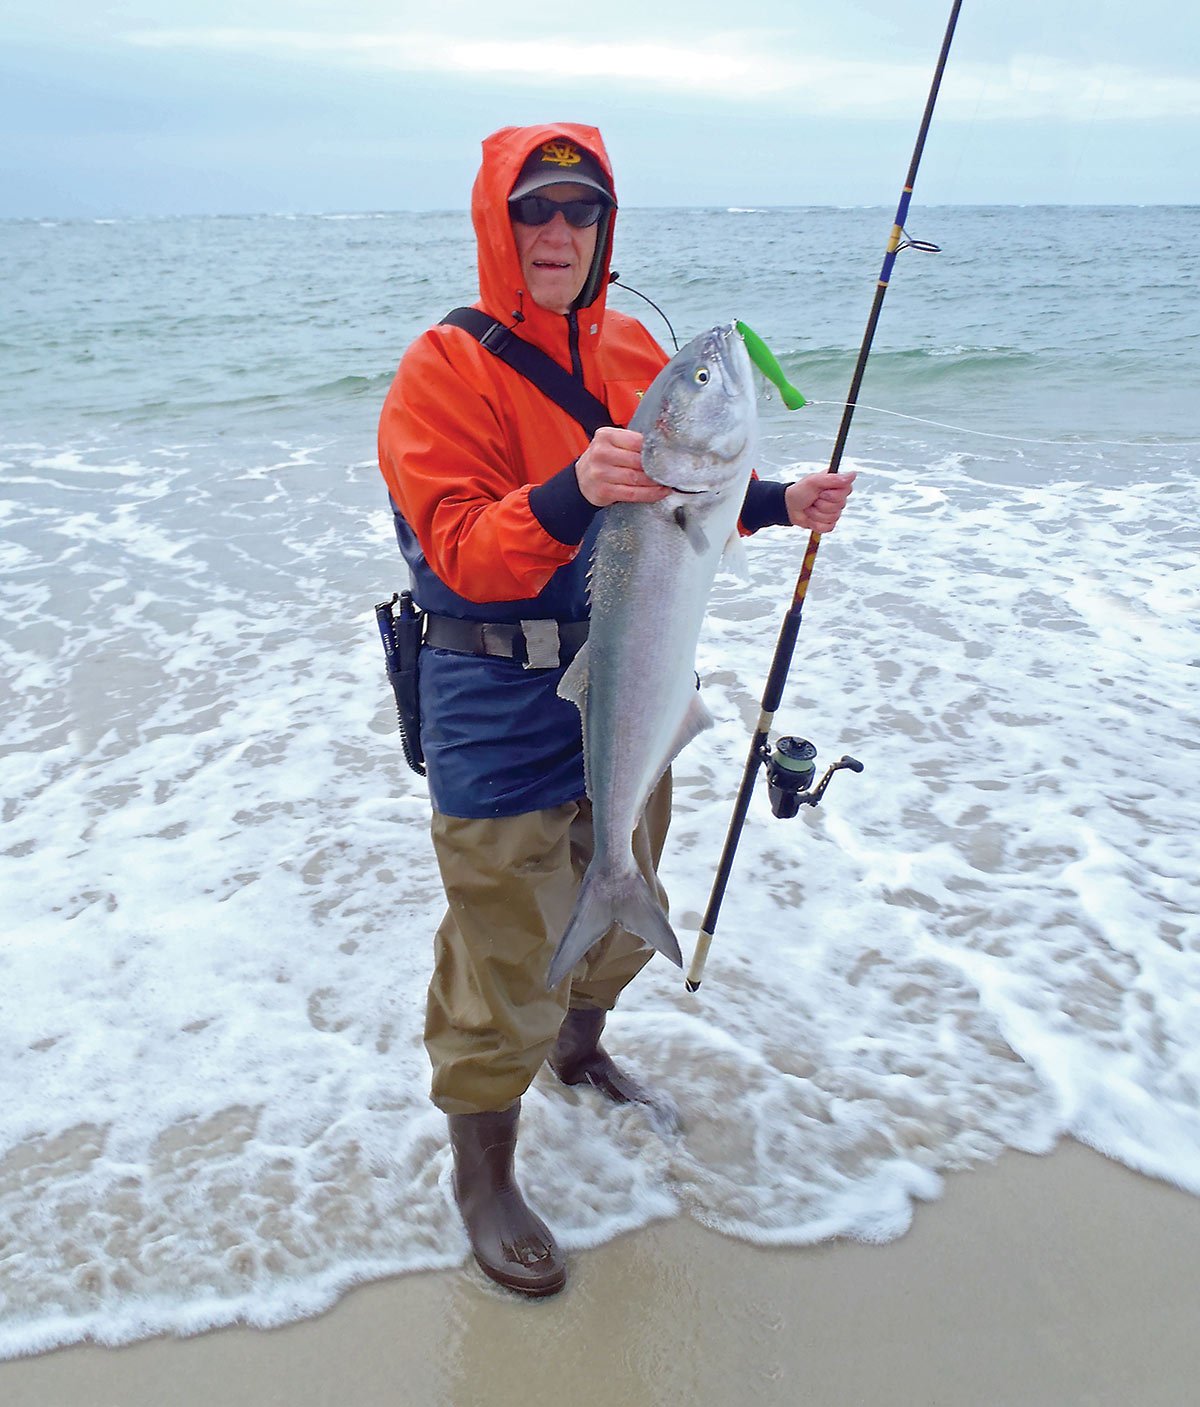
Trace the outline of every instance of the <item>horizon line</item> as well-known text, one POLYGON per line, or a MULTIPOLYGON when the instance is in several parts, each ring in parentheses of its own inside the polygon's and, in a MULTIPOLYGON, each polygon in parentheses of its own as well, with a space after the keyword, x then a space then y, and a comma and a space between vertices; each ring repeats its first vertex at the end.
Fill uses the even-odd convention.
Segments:
MULTIPOLYGON (((276 219, 387 218, 408 215, 471 215, 468 206, 436 206, 359 209, 344 208, 273 210, 262 209, 150 212, 111 212, 103 214, 61 214, 49 213, 0 215, 0 223, 108 223, 194 219, 276 219)), ((1200 199, 1193 200, 1109 201, 936 201, 914 207, 922 209, 1084 209, 1107 210, 1154 209, 1200 209, 1200 199)), ((708 202, 695 204, 654 205, 626 204, 619 207, 622 212, 652 213, 657 212, 754 213, 815 210, 868 211, 893 209, 891 202, 852 203, 840 202, 808 202, 801 204, 732 204, 708 202)))

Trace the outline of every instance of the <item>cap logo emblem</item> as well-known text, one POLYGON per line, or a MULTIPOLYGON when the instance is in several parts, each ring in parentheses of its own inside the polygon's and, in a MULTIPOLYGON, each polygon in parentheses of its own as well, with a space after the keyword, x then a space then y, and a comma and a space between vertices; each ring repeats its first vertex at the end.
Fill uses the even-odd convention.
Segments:
POLYGON ((541 148, 543 164, 555 164, 562 168, 578 165, 582 159, 581 154, 577 148, 569 142, 561 141, 552 141, 544 144, 541 148))

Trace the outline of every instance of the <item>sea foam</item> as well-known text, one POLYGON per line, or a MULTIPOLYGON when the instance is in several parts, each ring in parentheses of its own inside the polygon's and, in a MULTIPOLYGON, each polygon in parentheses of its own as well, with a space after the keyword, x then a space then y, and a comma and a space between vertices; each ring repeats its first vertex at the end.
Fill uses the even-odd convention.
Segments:
MULTIPOLYGON (((270 1324, 320 1309, 358 1280, 458 1262, 466 1248, 449 1196, 443 1123, 428 1104, 420 1028, 432 930, 441 912, 423 784, 401 766, 364 586, 391 552, 386 516, 357 512, 365 465, 337 471, 308 449, 239 475, 257 494, 257 527, 247 530, 236 490, 217 508, 185 458, 137 468, 138 496, 108 491, 68 519, 13 509, 37 560, 14 563, 3 660, 14 691, 3 730, 5 931, 0 943, 0 1055, 20 1096, 0 1109, 0 1224, 6 1246, 4 1351, 230 1323, 270 1324), (268 548, 274 514, 288 550, 268 548), (49 563, 60 590, 38 591, 49 563), (284 585, 295 609, 272 609, 284 585)), ((1195 856, 1195 555, 1180 553, 1198 508, 1182 464, 1118 491, 1080 479, 1002 488, 951 458, 926 468, 865 464, 850 516, 823 550, 780 723, 865 762, 863 775, 838 777, 821 809, 781 823, 755 798, 702 992, 690 998, 670 966, 654 962, 611 1022, 613 1050, 679 1102, 679 1134, 540 1075, 525 1103, 521 1174, 571 1249, 655 1219, 680 1213, 758 1243, 800 1245, 838 1235, 881 1241, 900 1234, 946 1172, 1015 1148, 1044 1152, 1069 1132, 1134 1166, 1200 1192, 1200 936, 1195 856)), ((675 823, 664 868, 684 946, 704 904, 799 537, 773 530, 752 544, 754 584, 719 579, 697 661, 717 727, 678 760, 675 823)), ((101 472, 54 456, 26 473, 101 472)))

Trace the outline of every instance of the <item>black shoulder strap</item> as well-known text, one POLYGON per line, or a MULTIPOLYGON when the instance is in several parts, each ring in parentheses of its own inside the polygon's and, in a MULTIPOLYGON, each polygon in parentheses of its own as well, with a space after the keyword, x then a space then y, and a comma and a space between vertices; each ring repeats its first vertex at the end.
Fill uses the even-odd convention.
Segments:
POLYGON ((549 356, 479 309, 460 306, 442 318, 442 323, 461 328, 476 338, 482 346, 509 365, 579 423, 591 437, 601 427, 615 424, 608 408, 549 356))

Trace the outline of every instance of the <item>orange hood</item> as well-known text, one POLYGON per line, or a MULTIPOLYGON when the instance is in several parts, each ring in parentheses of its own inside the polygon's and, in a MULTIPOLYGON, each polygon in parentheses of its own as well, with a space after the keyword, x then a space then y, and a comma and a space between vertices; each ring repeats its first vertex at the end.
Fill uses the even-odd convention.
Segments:
MULTIPOLYGON (((481 308, 506 325, 512 324, 515 312, 522 312, 525 321, 518 327, 521 337, 540 346, 561 360, 566 343, 565 317, 535 305, 525 288, 508 210, 508 197, 526 160, 535 149, 547 141, 565 137, 591 154, 602 167, 611 189, 613 185, 611 166, 598 130, 584 124, 556 123, 527 127, 505 127, 482 141, 482 164, 472 191, 472 218, 477 241, 481 308)), ((598 342, 604 316, 611 253, 614 212, 601 221, 597 245, 600 276, 595 296, 578 315, 581 351, 593 351, 598 342)))

